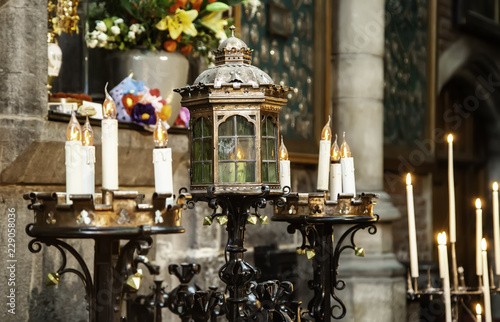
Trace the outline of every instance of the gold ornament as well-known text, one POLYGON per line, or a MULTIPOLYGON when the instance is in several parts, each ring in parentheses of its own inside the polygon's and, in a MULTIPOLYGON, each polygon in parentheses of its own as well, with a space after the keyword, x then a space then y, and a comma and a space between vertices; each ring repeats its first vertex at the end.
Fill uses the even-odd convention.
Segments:
POLYGON ((143 275, 142 273, 142 269, 137 269, 136 273, 132 275, 130 275, 127 279, 127 285, 128 285, 135 290, 138 290, 140 287, 142 283, 142 279, 143 275))
POLYGON ((251 215, 247 217, 247 223, 254 225, 257 223, 257 216, 253 215, 251 215))
POLYGON ((365 252, 363 248, 361 247, 355 247, 354 251, 355 255, 356 256, 360 257, 364 257, 365 256, 365 252))
POLYGON ((213 221, 211 217, 209 216, 205 216, 207 217, 204 217, 203 225, 205 226, 209 226, 212 225, 213 221))
POLYGON ((58 284, 60 280, 60 275, 56 272, 52 273, 49 273, 47 276, 46 282, 46 286, 53 286, 58 285, 58 284))
POLYGON ((306 255, 307 259, 312 259, 315 255, 315 251, 313 249, 309 249, 306 251, 306 255))
POLYGON ((224 225, 226 225, 228 221, 228 217, 226 216, 221 216, 217 217, 217 220, 219 224, 223 226, 224 225))

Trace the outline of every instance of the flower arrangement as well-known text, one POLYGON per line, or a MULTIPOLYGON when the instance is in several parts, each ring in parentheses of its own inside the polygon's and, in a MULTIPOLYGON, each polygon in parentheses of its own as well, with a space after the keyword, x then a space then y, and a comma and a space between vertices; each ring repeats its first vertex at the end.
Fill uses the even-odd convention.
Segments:
POLYGON ((209 52, 217 47, 220 41, 226 39, 227 35, 224 27, 228 24, 228 18, 224 17, 223 13, 233 6, 245 1, 242 0, 106 0, 101 2, 91 3, 89 18, 89 29, 86 34, 87 46, 91 48, 99 48, 123 50, 137 48, 143 48, 155 50, 164 49, 170 52, 179 50, 187 56, 192 52, 206 57, 209 52))

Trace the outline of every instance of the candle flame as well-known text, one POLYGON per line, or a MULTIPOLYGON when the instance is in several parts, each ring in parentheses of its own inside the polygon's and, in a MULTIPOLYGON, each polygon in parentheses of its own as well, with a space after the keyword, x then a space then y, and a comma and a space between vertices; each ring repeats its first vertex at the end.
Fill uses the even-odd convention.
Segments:
POLYGON ((486 251, 487 249, 487 243, 485 238, 482 238, 481 243, 481 247, 482 251, 486 251))
POLYGON ((237 160, 242 160, 242 154, 240 149, 237 149, 237 160))
POLYGON ((448 143, 452 143, 454 138, 452 134, 449 134, 447 137, 447 139, 448 143))
POLYGON ((67 141, 80 141, 81 139, 81 128, 79 123, 74 113, 72 113, 70 120, 68 124, 66 135, 67 141))
POLYGON ((286 146, 284 145, 283 136, 281 136, 281 144, 279 150, 279 152, 280 160, 284 161, 289 159, 288 152, 286 146))
POLYGON ((345 136, 345 132, 343 132, 343 142, 340 148, 341 152, 341 157, 344 158, 349 158, 351 157, 351 153, 350 148, 346 141, 345 136))
POLYGON ((157 117, 157 120, 153 134, 153 136, 155 147, 161 148, 162 147, 166 147, 168 142, 168 134, 166 129, 163 123, 159 117, 157 117))
POLYGON ((82 138, 82 142, 83 146, 93 146, 94 144, 94 138, 93 131, 89 122, 88 116, 87 115, 86 121, 83 127, 82 131, 83 133, 82 138))
POLYGON ((477 209, 481 209, 481 202, 480 198, 477 198, 475 202, 475 205, 477 209))
POLYGON ((406 177, 406 183, 407 185, 411 185, 411 175, 409 172, 406 177))
POLYGON ((340 150, 340 149, 337 142, 337 134, 335 134, 335 140, 331 148, 330 156, 331 158, 331 162, 337 163, 339 162, 341 157, 340 150))
POLYGON ((110 95, 107 90, 107 87, 108 83, 106 83, 105 90, 105 99, 103 105, 103 118, 106 119, 116 119, 117 112, 115 103, 113 99, 110 95))
POLYGON ((327 123, 322 130, 321 136, 321 140, 331 140, 332 134, 330 126, 331 120, 330 115, 327 123))
POLYGON ((494 191, 498 191, 498 182, 494 182, 492 186, 492 187, 494 191))
POLYGON ((440 245, 446 245, 447 241, 447 237, 445 232, 444 231, 440 233, 439 233, 437 238, 439 246, 440 245))
POLYGON ((478 303, 476 306, 476 313, 477 315, 481 315, 482 313, 482 309, 480 304, 478 303))

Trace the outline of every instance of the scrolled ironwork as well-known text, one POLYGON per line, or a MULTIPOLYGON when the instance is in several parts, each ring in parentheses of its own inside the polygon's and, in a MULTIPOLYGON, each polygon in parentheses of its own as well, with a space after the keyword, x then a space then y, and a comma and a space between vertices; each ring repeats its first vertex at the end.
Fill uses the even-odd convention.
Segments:
POLYGON ((26 233, 31 237, 35 237, 28 244, 28 250, 33 253, 39 253, 42 248, 42 243, 49 247, 52 246, 56 248, 60 253, 63 261, 56 272, 60 276, 61 276, 67 273, 73 273, 81 280, 85 290, 86 298, 88 302, 88 306, 90 321, 94 321, 95 307, 95 299, 93 298, 94 288, 92 277, 88 268, 83 258, 73 247, 61 240, 54 238, 37 237, 31 233, 32 223, 26 226, 26 233), (69 252, 77 261, 82 271, 72 268, 66 268, 67 260, 66 252, 69 252))

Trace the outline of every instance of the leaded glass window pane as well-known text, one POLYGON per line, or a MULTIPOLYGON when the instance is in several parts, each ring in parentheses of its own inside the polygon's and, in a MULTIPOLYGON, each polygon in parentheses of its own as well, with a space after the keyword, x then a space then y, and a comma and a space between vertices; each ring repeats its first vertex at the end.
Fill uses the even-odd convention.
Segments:
POLYGON ((203 183, 209 183, 213 182, 213 166, 212 162, 213 156, 212 138, 211 133, 211 127, 208 119, 201 117, 193 121, 193 138, 192 147, 193 151, 192 170, 193 172, 192 183, 196 184, 203 183))
POLYGON ((219 125, 218 153, 219 157, 219 182, 255 182, 256 178, 256 151, 255 124, 251 122, 246 118, 242 116, 232 116, 227 118, 224 122, 219 125))
POLYGON ((261 155, 262 161, 262 182, 270 182, 274 183, 278 182, 278 169, 276 165, 277 163, 277 131, 276 120, 271 117, 264 117, 262 123, 261 155))

